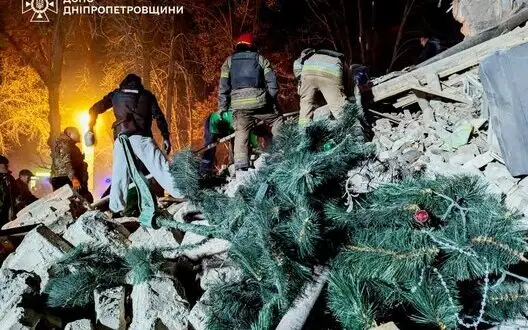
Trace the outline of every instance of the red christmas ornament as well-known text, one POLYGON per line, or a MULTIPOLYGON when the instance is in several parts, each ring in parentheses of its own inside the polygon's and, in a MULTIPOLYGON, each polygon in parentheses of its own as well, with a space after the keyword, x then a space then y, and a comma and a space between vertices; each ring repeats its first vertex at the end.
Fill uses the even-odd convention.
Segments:
POLYGON ((429 215, 427 211, 423 210, 417 210, 414 215, 414 219, 421 224, 422 224, 426 223, 429 219, 429 215))

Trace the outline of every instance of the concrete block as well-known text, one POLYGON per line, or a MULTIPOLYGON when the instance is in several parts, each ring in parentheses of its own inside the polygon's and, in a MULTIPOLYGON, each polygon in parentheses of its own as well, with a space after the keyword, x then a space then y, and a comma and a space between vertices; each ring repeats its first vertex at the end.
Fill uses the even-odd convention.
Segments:
MULTIPOLYGON (((208 239, 205 237, 195 234, 191 232, 187 232, 184 237, 181 246, 199 244, 199 246, 186 250, 182 251, 182 254, 192 260, 198 260, 204 257, 216 255, 220 254, 227 251, 230 247, 230 243, 228 241, 216 238, 208 239)), ((195 221, 191 224, 204 225, 208 225, 207 221, 195 221)))
POLYGON ((505 166, 499 163, 495 162, 493 163, 489 163, 486 167, 484 174, 488 180, 496 184, 500 188, 503 193, 507 194, 517 185, 518 179, 513 178, 505 166))
POLYGON ((129 233, 122 225, 109 221, 109 219, 104 213, 97 211, 89 211, 84 214, 73 224, 67 229, 63 237, 71 243, 76 246, 80 244, 105 247, 117 254, 122 256, 131 243, 128 239, 129 233))
POLYGON ((65 327, 64 330, 94 330, 94 328, 91 321, 88 319, 83 319, 68 323, 65 327))
POLYGON ((166 258, 175 258, 180 255, 180 252, 175 250, 180 246, 179 242, 183 241, 183 233, 174 229, 163 227, 159 229, 140 227, 128 237, 131 242, 130 247, 144 248, 154 250, 156 249, 163 250, 162 254, 166 258))
POLYGON ((478 155, 474 158, 464 164, 463 166, 467 168, 468 167, 474 167, 480 169, 482 168, 493 161, 494 159, 491 154, 490 152, 486 152, 486 153, 478 155))
POLYGON ((210 304, 210 298, 208 292, 206 291, 201 298, 195 305, 190 312, 188 319, 190 324, 194 330, 206 330, 206 317, 207 309, 210 304))
POLYGON ((220 283, 231 282, 236 281, 240 279, 242 275, 241 271, 238 268, 230 266, 231 267, 205 267, 201 276, 200 281, 200 285, 203 290, 209 290, 214 286, 220 283))
POLYGON ((66 229, 67 225, 73 222, 75 218, 79 216, 86 211, 86 207, 82 198, 73 192, 73 190, 67 185, 54 192, 34 202, 19 212, 16 219, 3 226, 2 229, 9 229, 36 224, 43 224, 58 234, 62 234, 66 229))
POLYGON ((189 307, 181 292, 176 289, 176 285, 179 285, 170 278, 157 277, 149 281, 134 286, 132 292, 132 300, 133 318, 129 330, 152 330, 157 329, 180 330, 186 330, 188 326, 189 307))
POLYGON ((24 307, 28 301, 35 299, 34 297, 38 295, 39 291, 39 277, 33 273, 22 271, 16 271, 8 269, 3 269, 0 273, 0 329, 13 330, 26 330, 34 329, 40 321, 41 317, 37 312, 29 308, 24 307))
POLYGON ((101 290, 97 290, 94 292, 94 296, 97 327, 110 330, 126 330, 125 307, 125 298, 126 300, 125 288, 122 286, 101 290))
POLYGON ((48 271, 50 267, 63 258, 65 254, 73 251, 73 246, 68 242, 54 233, 48 228, 44 226, 39 226, 28 233, 23 240, 14 253, 10 254, 4 262, 1 269, 5 269, 22 270, 35 273, 41 278, 41 289, 43 289, 49 280, 48 271))
POLYGON ((373 330, 399 330, 399 328, 393 323, 395 322, 389 322, 391 323, 386 323, 382 325, 372 328, 370 329, 373 330))

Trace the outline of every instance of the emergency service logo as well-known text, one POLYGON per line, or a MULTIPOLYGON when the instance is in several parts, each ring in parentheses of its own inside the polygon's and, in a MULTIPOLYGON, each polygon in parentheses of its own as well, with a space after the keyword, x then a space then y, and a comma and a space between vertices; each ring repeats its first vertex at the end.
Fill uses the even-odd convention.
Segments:
POLYGON ((58 10, 57 0, 22 0, 22 15, 32 10, 33 14, 30 21, 31 22, 50 22, 48 17, 47 12, 49 12, 57 14, 58 10))

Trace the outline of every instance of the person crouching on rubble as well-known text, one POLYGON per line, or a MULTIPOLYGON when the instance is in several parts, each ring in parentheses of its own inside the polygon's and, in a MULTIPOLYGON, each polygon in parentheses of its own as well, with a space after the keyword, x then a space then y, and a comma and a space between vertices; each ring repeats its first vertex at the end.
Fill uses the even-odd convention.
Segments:
POLYGON ((52 161, 50 181, 54 191, 66 185, 70 185, 75 190, 91 204, 94 198, 88 189, 88 178, 87 165, 84 160, 84 155, 77 145, 81 140, 81 136, 79 130, 74 127, 67 127, 57 139, 52 152, 52 161))
POLYGON ((109 207, 113 217, 117 217, 122 215, 125 208, 128 188, 131 179, 127 169, 127 165, 125 151, 118 138, 121 133, 128 136, 133 153, 144 165, 158 183, 172 196, 176 198, 184 197, 174 186, 172 178, 169 172, 169 164, 166 157, 159 148, 154 140, 151 128, 153 119, 155 119, 163 138, 163 149, 166 154, 170 154, 171 146, 168 125, 155 96, 142 85, 141 78, 134 74, 128 74, 118 88, 108 94, 101 100, 92 106, 89 111, 90 117, 89 130, 86 140, 94 140, 93 130, 98 115, 113 107, 116 120, 112 126, 114 133, 113 164, 109 207))
POLYGON ((299 126, 305 126, 312 121, 316 105, 315 99, 317 92, 321 92, 324 98, 327 103, 334 118, 337 119, 341 116, 346 100, 345 89, 344 85, 343 64, 344 55, 333 50, 308 48, 302 51, 301 55, 294 63, 294 75, 298 82, 298 93, 300 96, 300 103, 299 126))

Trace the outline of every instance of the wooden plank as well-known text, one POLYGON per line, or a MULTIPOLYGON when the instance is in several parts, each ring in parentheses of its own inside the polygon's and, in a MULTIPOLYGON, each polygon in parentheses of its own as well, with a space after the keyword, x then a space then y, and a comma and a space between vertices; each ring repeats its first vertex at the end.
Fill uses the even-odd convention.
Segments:
POLYGON ((400 94, 409 90, 414 86, 418 86, 417 81, 424 84, 426 83, 426 75, 433 73, 438 75, 440 79, 476 65, 485 57, 497 50, 517 46, 528 42, 528 26, 520 28, 498 37, 482 43, 456 54, 423 67, 418 68, 408 73, 372 87, 373 102, 378 102, 383 100, 400 94))
POLYGON ((393 104, 394 107, 397 108, 402 108, 408 106, 417 102, 418 100, 418 99, 414 93, 412 93, 402 98, 398 99, 398 102, 393 104))
POLYGON ((427 86, 432 89, 440 92, 443 90, 442 89, 440 81, 438 75, 434 73, 429 73, 425 75, 425 79, 427 80, 427 86))
POLYGON ((402 120, 389 114, 382 113, 371 109, 368 109, 368 111, 379 116, 389 119, 389 120, 395 122, 393 123, 399 124, 401 121, 402 120))
POLYGON ((470 104, 472 104, 470 100, 462 96, 461 96, 451 93, 443 91, 438 91, 427 87, 417 86, 412 86, 411 89, 415 92, 419 92, 431 95, 461 103, 470 104))

